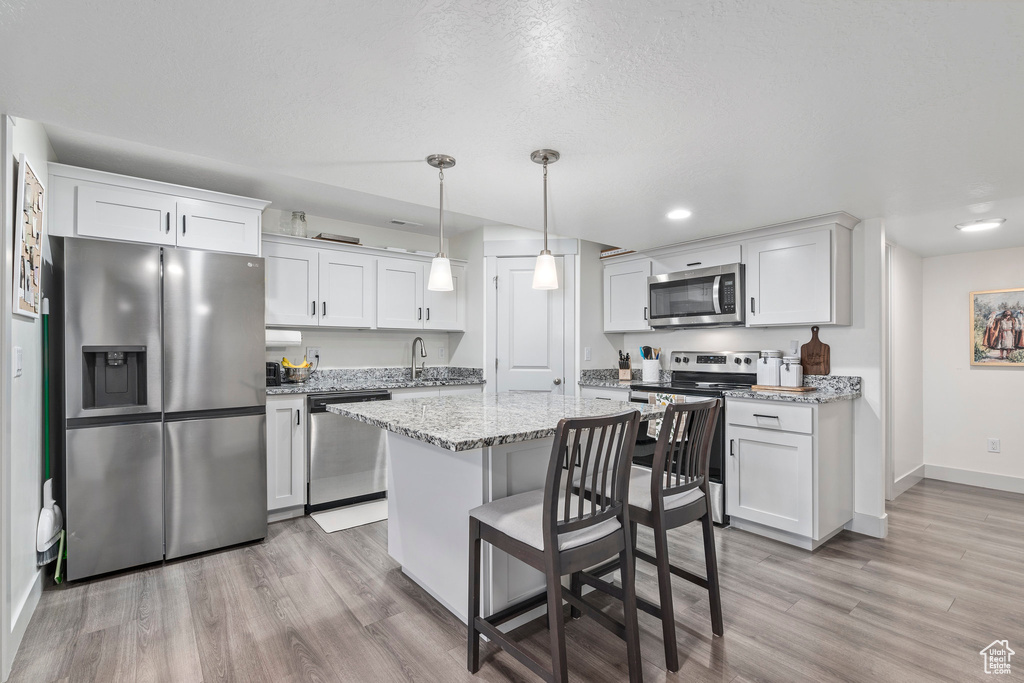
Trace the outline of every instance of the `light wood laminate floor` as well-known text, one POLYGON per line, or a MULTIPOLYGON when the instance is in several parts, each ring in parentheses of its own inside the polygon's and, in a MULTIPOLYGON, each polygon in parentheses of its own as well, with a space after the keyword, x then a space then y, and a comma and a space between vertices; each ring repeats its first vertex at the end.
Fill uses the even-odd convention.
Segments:
MULTIPOLYGON (((485 643, 482 670, 475 678, 465 670, 465 627, 403 575, 386 551, 386 522, 327 535, 306 518, 271 525, 266 542, 137 571, 45 590, 14 664, 11 682, 82 681, 533 681, 538 680, 506 654, 485 643)), ((1024 496, 926 480, 889 505, 889 537, 883 541, 844 532, 813 554, 736 530, 717 530, 725 622, 725 637, 712 637, 705 592, 683 581, 674 582, 682 668, 678 674, 665 673, 660 627, 652 617, 640 614, 645 681, 964 681, 985 679, 979 651, 995 639, 1008 639, 1019 654, 1008 681, 1024 678, 1024 496)), ((568 624, 570 676, 577 681, 627 681, 624 644, 587 618, 568 624)), ((673 533, 674 562, 701 572, 699 525, 673 533)), ((541 619, 516 630, 528 650, 546 654, 547 638, 541 619)), ((638 564, 638 591, 656 601, 656 583, 650 567, 638 564)), ((642 533, 640 545, 652 545, 642 533)))

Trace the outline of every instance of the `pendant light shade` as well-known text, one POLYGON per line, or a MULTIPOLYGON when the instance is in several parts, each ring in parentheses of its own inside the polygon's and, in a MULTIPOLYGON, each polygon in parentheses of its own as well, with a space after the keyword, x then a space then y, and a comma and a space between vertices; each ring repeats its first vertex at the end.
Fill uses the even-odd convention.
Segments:
POLYGON ((549 251, 545 250, 537 258, 533 277, 532 288, 540 290, 553 290, 559 287, 555 258, 549 251))
POLYGON ((435 154, 427 157, 426 161, 430 166, 439 169, 439 248, 436 256, 432 259, 427 288, 431 291, 452 291, 454 287, 450 262, 444 250, 443 237, 444 169, 453 167, 456 162, 453 156, 441 154, 435 154))
POLYGON ((540 290, 553 290, 559 288, 557 271, 555 259, 548 248, 548 228, 547 171, 549 163, 553 163, 560 158, 560 154, 556 151, 548 149, 535 150, 531 155, 531 160, 543 166, 543 190, 544 194, 543 207, 544 218, 543 227, 543 249, 536 260, 532 288, 540 290))

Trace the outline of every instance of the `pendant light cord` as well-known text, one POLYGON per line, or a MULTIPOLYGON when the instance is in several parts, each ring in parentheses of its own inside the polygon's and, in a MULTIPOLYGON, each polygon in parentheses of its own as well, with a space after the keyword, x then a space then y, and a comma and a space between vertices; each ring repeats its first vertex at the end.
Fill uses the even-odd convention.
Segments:
POLYGON ((439 187, 439 247, 438 254, 444 254, 443 239, 443 232, 444 228, 443 219, 444 193, 444 177, 443 168, 439 168, 439 178, 440 182, 439 187))
POLYGON ((544 211, 544 232, 543 234, 544 244, 543 248, 546 253, 548 250, 548 161, 546 156, 543 165, 543 175, 544 197, 543 207, 544 211))

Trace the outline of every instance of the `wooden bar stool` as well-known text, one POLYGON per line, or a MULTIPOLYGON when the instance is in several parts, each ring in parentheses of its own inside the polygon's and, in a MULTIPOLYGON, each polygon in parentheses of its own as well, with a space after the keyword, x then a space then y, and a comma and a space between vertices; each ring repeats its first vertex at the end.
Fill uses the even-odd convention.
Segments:
POLYGON ((617 555, 611 563, 622 572, 624 589, 616 591, 624 605, 625 623, 623 628, 606 617, 600 622, 625 638, 630 681, 642 682, 640 649, 635 596, 633 547, 629 535, 629 473, 639 422, 639 412, 629 411, 615 415, 561 420, 556 430, 544 488, 496 500, 469 511, 470 542, 468 642, 468 670, 478 672, 481 632, 546 681, 560 683, 567 681, 563 598, 575 604, 561 584, 561 576, 570 575, 617 555), (480 575, 482 539, 545 574, 547 591, 486 618, 480 616, 480 575), (551 671, 530 656, 496 627, 546 602, 552 663, 551 671), (586 481, 604 493, 586 498, 573 494, 573 481, 586 481))
MULTIPOLYGON (((721 403, 718 398, 704 401, 669 405, 661 426, 651 469, 632 466, 628 502, 634 556, 655 565, 658 571, 660 607, 641 598, 636 598, 638 608, 660 619, 662 623, 667 669, 678 672, 679 663, 670 575, 674 575, 708 589, 713 634, 723 635, 723 620, 708 480, 709 457, 721 403), (670 564, 667 531, 696 521, 701 521, 707 578, 702 577, 670 564), (654 531, 655 556, 636 549, 637 524, 649 527, 654 531)), ((579 572, 572 576, 571 590, 577 597, 583 584, 616 594, 621 594, 613 585, 600 578, 617 569, 616 563, 608 563, 588 572, 579 572)), ((573 608, 572 617, 579 617, 579 612, 573 608)), ((588 486, 585 495, 596 489, 588 486)))

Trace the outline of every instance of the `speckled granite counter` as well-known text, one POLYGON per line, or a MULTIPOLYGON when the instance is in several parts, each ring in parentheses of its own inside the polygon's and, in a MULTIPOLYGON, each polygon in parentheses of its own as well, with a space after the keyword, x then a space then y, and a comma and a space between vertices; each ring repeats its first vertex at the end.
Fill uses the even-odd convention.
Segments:
POLYGON ((481 368, 435 367, 427 368, 423 377, 416 380, 411 379, 411 368, 328 369, 317 371, 304 383, 289 383, 274 387, 266 387, 267 396, 276 395, 321 393, 364 390, 476 385, 485 385, 481 368))
MULTIPOLYGON (((609 388, 628 388, 631 383, 638 383, 642 381, 641 370, 634 368, 631 373, 632 381, 619 381, 617 369, 585 369, 581 371, 581 378, 578 384, 584 387, 609 388)), ((663 369, 660 372, 660 381, 667 382, 671 381, 671 372, 663 369)))
POLYGON ((821 404, 861 398, 861 378, 852 376, 814 375, 804 377, 804 386, 814 386, 818 389, 813 392, 775 392, 744 390, 728 390, 723 393, 728 398, 749 399, 814 404, 821 404))
POLYGON ((608 379, 609 380, 593 379, 579 381, 579 386, 584 387, 623 389, 628 389, 631 387, 632 381, 623 381, 608 379))
POLYGON ((553 436, 559 420, 563 418, 607 415, 622 410, 639 409, 644 416, 664 414, 664 407, 542 394, 501 393, 478 396, 458 396, 397 401, 344 404, 327 406, 327 410, 451 451, 464 451, 503 444, 529 441, 553 436))

